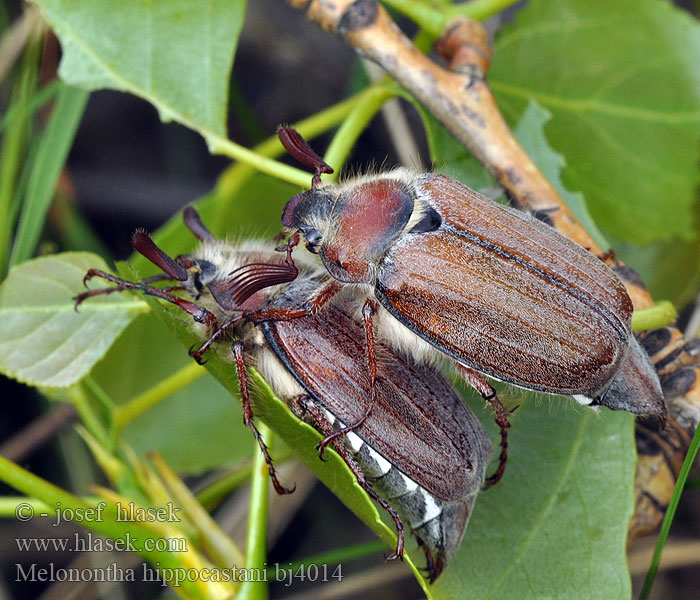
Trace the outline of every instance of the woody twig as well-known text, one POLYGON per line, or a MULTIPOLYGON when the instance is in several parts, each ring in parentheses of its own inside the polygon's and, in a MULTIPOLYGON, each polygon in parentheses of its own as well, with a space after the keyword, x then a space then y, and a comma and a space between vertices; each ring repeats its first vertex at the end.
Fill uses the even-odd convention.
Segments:
MULTIPOLYGON (((379 64, 423 104, 488 170, 505 190, 514 205, 539 215, 546 214, 550 223, 559 231, 606 261, 621 276, 637 309, 653 307, 653 300, 636 273, 604 251, 581 225, 552 186, 519 144, 506 124, 485 78, 490 56, 485 33, 478 22, 460 20, 450 25, 438 44, 438 49, 449 64, 449 68, 441 67, 420 52, 400 30, 377 0, 287 0, 289 4, 306 12, 307 18, 329 32, 339 34, 363 56, 379 64)), ((629 542, 658 528, 671 498, 683 458, 700 419, 700 353, 698 344, 686 341, 677 329, 672 327, 646 333, 642 339, 658 370, 668 407, 670 419, 669 427, 663 432, 653 432, 641 421, 637 426, 637 443, 639 455, 636 484, 636 513, 630 526, 629 542)))

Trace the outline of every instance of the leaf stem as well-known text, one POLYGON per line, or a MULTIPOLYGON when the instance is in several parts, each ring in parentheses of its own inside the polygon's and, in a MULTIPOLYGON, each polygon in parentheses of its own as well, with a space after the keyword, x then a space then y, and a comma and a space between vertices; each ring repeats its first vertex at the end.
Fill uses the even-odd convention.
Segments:
POLYGON ((293 184, 304 186, 308 185, 309 176, 307 172, 302 170, 265 157, 253 151, 222 137, 206 134, 207 140, 211 154, 221 154, 225 155, 252 166, 259 171, 293 184))
POLYGON ((357 139, 387 100, 399 94, 399 90, 397 84, 386 83, 378 85, 371 86, 363 96, 355 104, 344 120, 333 139, 326 152, 324 160, 335 169, 334 178, 338 175, 357 139))
POLYGON ((138 416, 151 408, 175 392, 195 381, 206 373, 205 368, 193 361, 188 365, 134 398, 126 404, 116 407, 114 415, 114 429, 116 433, 138 416))
MULTIPOLYGON (((81 524, 89 529, 116 540, 131 539, 137 552, 148 559, 160 569, 180 569, 187 565, 182 563, 189 553, 179 553, 149 549, 163 547, 163 537, 153 533, 151 524, 137 521, 117 521, 114 506, 108 502, 104 502, 104 511, 90 517, 87 510, 95 507, 91 499, 83 500, 24 469, 0 455, 0 480, 29 496, 28 503, 30 508, 24 508, 22 513, 14 513, 24 521, 42 516, 41 512, 34 515, 33 508, 35 502, 43 502, 47 507, 46 515, 53 515, 60 511, 71 510, 73 516, 79 513, 85 516, 81 524)), ((195 584, 186 580, 181 583, 183 591, 196 598, 204 598, 204 594, 199 592, 195 584)), ((101 506, 102 500, 96 505, 101 506)))
MULTIPOLYGON (((20 511, 26 507, 30 507, 34 514, 37 515, 50 512, 51 506, 44 501, 34 497, 22 496, 4 496, 0 498, 0 518, 18 518, 20 511)), ((81 502, 93 506, 97 505, 101 498, 95 496, 79 498, 81 502)))
POLYGON ((103 408, 106 411, 111 415, 117 406, 114 401, 97 382, 91 375, 87 375, 82 382, 86 388, 97 400, 103 408))
MULTIPOLYGON (((310 176, 309 172, 287 166, 271 159, 283 155, 284 149, 275 134, 258 145, 251 151, 239 146, 244 152, 237 157, 241 161, 230 168, 220 177, 213 196, 226 198, 231 196, 256 169, 304 188, 309 188, 310 176), (276 166, 285 167, 277 172, 276 166), (272 166, 271 170, 266 170, 267 166, 272 166)), ((376 84, 355 95, 295 124, 294 128, 300 132, 306 139, 310 139, 332 128, 344 119, 356 106, 365 104, 369 106, 380 97, 388 93, 386 84, 376 84)))
MULTIPOLYGON (((376 89, 384 86, 377 84, 365 89, 361 92, 293 125, 296 130, 306 139, 311 139, 332 128, 342 121, 353 109, 357 105, 362 103, 365 97, 377 94, 376 89)), ((228 209, 225 200, 234 196, 237 192, 254 173, 257 165, 241 162, 231 166, 220 176, 212 195, 214 208, 212 217, 214 222, 219 218, 224 219, 217 214, 228 209)), ((257 155, 274 158, 283 154, 284 149, 275 134, 255 147, 252 151, 257 155)), ((307 171, 301 187, 305 189, 309 187, 311 176, 307 171)))
POLYGON ((673 304, 669 301, 661 301, 651 308, 639 310, 634 312, 632 318, 632 328, 635 332, 663 327, 674 323, 677 318, 677 314, 673 304))
POLYGON ((253 467, 252 463, 246 463, 233 471, 224 475, 218 479, 212 482, 194 494, 200 504, 206 507, 218 501, 229 494, 249 479, 251 475, 253 467))
MULTIPOLYGON (((255 442, 256 449, 252 471, 246 546, 246 558, 245 567, 247 572, 261 574, 253 580, 244 582, 237 596, 237 600, 265 600, 268 596, 268 588, 264 576, 267 557, 266 539, 267 535, 269 476, 265 458, 255 442)), ((264 440, 270 440, 272 431, 265 425, 260 422, 257 426, 261 435, 264 440)), ((272 445, 268 443, 268 450, 272 445)))
POLYGON ((434 37, 441 35, 450 21, 459 17, 464 17, 482 21, 517 3, 520 0, 475 0, 467 3, 455 5, 440 5, 422 0, 383 0, 383 3, 395 9, 411 19, 422 29, 428 32, 434 37))
POLYGON ((88 398, 82 385, 71 387, 68 395, 71 403, 76 409, 80 417, 86 428, 94 438, 98 440, 101 445, 106 446, 109 440, 109 436, 104 426, 90 404, 88 398))

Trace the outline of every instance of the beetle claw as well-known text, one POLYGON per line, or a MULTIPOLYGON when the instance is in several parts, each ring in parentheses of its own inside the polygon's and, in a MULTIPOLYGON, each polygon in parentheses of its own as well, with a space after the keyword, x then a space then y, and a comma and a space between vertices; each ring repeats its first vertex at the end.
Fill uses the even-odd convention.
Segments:
POLYGON ((202 358, 202 354, 199 347, 195 349, 194 345, 189 348, 188 352, 189 356, 193 358, 197 364, 204 366, 208 361, 202 358))

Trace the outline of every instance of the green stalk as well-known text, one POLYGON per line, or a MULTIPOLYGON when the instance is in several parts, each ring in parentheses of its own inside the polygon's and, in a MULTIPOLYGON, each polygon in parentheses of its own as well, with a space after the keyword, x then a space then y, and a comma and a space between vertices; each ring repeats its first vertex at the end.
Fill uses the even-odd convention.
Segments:
POLYGON ((302 186, 308 184, 308 172, 265 157, 251 150, 224 138, 210 138, 209 145, 209 149, 212 154, 221 154, 247 164, 262 172, 296 185, 302 186))
POLYGON ((336 170, 333 177, 337 177, 340 171, 358 138, 386 101, 399 93, 398 86, 386 83, 367 88, 367 92, 354 106, 344 120, 333 139, 323 159, 336 170))
MULTIPOLYGON (((38 515, 50 512, 50 505, 43 501, 36 498, 23 496, 4 496, 0 498, 0 518, 13 518, 24 521, 29 514, 38 515)), ((81 501, 91 506, 96 506, 100 500, 97 496, 80 498, 81 501)))
POLYGON ((29 102, 25 105, 13 102, 5 114, 0 119, 0 134, 17 119, 21 119, 24 112, 32 114, 38 109, 55 98, 59 91, 62 85, 59 80, 54 80, 43 88, 35 93, 29 102))
MULTIPOLYGON (((338 123, 342 122, 355 106, 362 103, 366 96, 376 94, 376 86, 371 86, 361 92, 334 105, 310 117, 296 123, 292 126, 305 138, 311 139, 335 127, 338 123)), ((256 171, 257 165, 240 162, 232 166, 221 175, 212 194, 216 204, 211 217, 214 222, 219 218, 223 218, 218 213, 229 209, 223 200, 232 197, 256 171)), ((252 150, 256 155, 273 158, 284 154, 284 150, 276 135, 270 137, 252 150)), ((305 179, 299 187, 308 188, 310 183, 310 174, 306 172, 305 179)))
MULTIPOLYGON (((252 463, 247 463, 207 485, 196 493, 195 496, 202 506, 208 507, 218 502, 239 487, 249 479, 251 475, 253 467, 252 463)), ((275 462, 280 462, 277 458, 275 462)))
POLYGON ((460 17, 464 17, 482 21, 517 3, 520 0, 474 0, 470 2, 457 5, 441 6, 422 0, 383 0, 383 3, 393 8, 411 19, 422 29, 430 33, 434 38, 441 35, 450 21, 460 17))
POLYGON ((29 141, 31 126, 31 111, 29 107, 37 86, 40 43, 36 42, 28 45, 20 65, 20 73, 13 88, 9 112, 13 112, 14 118, 10 121, 2 141, 0 168, 0 213, 3 217, 0 223, 0 281, 4 278, 7 272, 10 252, 10 243, 14 222, 12 218, 17 181, 29 141))
POLYGON ((193 361, 175 373, 139 395, 127 403, 116 408, 114 414, 114 426, 115 432, 119 432, 122 428, 144 412, 148 410, 175 392, 185 387, 198 379, 207 372, 202 366, 193 361))
MULTIPOLYGON (((177 569, 188 568, 182 561, 187 558, 187 552, 180 556, 174 552, 147 550, 146 544, 152 544, 154 548, 162 538, 145 525, 135 521, 117 521, 114 505, 104 501, 104 510, 98 516, 86 511, 96 508, 91 502, 85 501, 23 469, 0 455, 0 480, 32 498, 30 508, 23 508, 22 519, 29 520, 43 515, 39 512, 35 515, 31 511, 36 502, 42 502, 47 506, 46 516, 56 515, 59 511, 65 516, 70 510, 74 514, 93 515, 82 520, 81 524, 87 528, 115 540, 130 539, 138 553, 146 558, 161 569, 177 569)), ((205 599, 195 583, 182 581, 182 590, 192 597, 205 599)))
POLYGON ((666 512, 659 535, 652 560, 650 568, 645 579, 643 589, 640 595, 640 600, 648 600, 654 580, 659 567, 662 551, 668 536, 688 475, 697 455, 700 444, 700 427, 695 432, 675 486, 674 492, 666 512))
MULTIPOLYGON (((266 540, 267 534, 269 474, 263 454, 259 450, 256 443, 256 449, 252 472, 246 545, 246 557, 245 568, 248 573, 259 573, 258 581, 244 581, 236 600, 266 600, 268 596, 268 588, 265 576, 267 556, 266 540)), ((258 429, 264 441, 270 439, 271 433, 268 427, 263 424, 259 424, 258 429)), ((271 445, 267 445, 269 450, 271 445)))
POLYGON ((90 433, 101 445, 106 446, 109 440, 107 432, 100 419, 95 413, 82 386, 76 386, 69 389, 68 395, 71 403, 76 409, 82 422, 90 433))
POLYGON ((57 182, 64 165, 90 93, 78 88, 64 86, 60 92, 57 102, 41 141, 31 172, 25 201, 23 205, 14 245, 9 265, 14 265, 29 259, 34 252, 44 225, 46 214, 54 194, 57 182))
POLYGON ((672 324, 676 321, 677 317, 676 311, 672 303, 668 301, 660 301, 653 307, 646 309, 634 311, 632 318, 632 329, 635 331, 640 331, 659 328, 672 324))

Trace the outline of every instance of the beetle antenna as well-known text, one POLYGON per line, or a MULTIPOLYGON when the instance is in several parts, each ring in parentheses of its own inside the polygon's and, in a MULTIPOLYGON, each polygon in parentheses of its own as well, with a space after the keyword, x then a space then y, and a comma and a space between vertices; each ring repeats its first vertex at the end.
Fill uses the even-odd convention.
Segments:
POLYGON ((295 265, 267 263, 249 263, 231 272, 226 286, 236 305, 240 306, 249 298, 258 291, 265 288, 293 281, 298 276, 298 271, 295 265))
POLYGON ((201 241, 212 241, 216 239, 203 223, 197 210, 191 206, 187 206, 183 212, 183 217, 184 223, 194 236, 201 241))
POLYGON ((291 127, 286 125, 280 125, 277 130, 277 134, 284 148, 299 162, 304 166, 314 170, 311 188, 314 189, 322 182, 320 178, 322 174, 330 174, 334 172, 333 168, 328 165, 310 146, 300 133, 291 127))
POLYGON ((159 248, 146 232, 142 230, 138 230, 133 234, 131 242, 134 249, 167 274, 173 279, 180 281, 185 281, 189 278, 187 272, 183 266, 178 263, 159 248))

